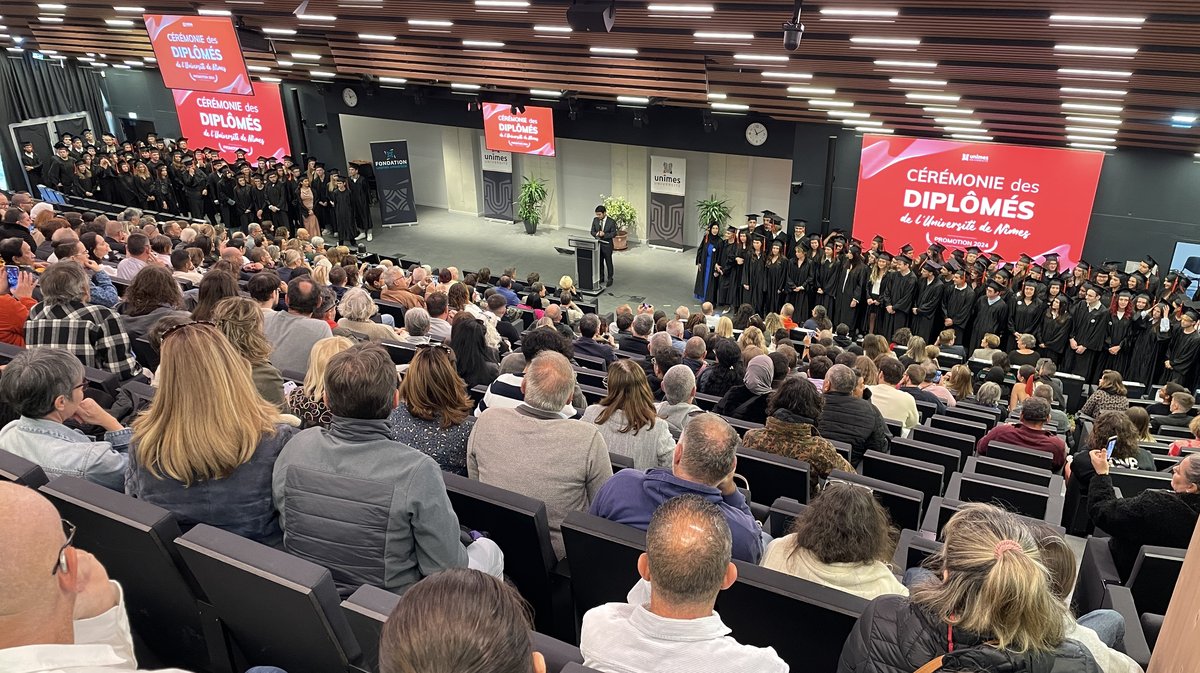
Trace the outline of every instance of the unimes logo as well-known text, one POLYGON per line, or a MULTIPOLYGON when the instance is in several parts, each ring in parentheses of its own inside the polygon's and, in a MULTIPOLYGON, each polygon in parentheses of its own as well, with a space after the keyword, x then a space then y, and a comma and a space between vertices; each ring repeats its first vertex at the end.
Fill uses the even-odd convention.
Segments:
POLYGON ((673 163, 669 162, 663 162, 663 168, 662 173, 665 175, 673 175, 673 163))
POLYGON ((964 162, 972 162, 989 163, 989 157, 985 155, 966 153, 961 154, 961 160, 964 162))

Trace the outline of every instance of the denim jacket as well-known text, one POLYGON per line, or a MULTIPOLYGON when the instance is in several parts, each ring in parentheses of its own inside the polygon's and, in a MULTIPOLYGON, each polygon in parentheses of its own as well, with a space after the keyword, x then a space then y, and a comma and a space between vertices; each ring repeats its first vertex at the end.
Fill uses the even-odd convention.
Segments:
POLYGON ((118 491, 123 491, 128 460, 126 452, 132 438, 132 430, 128 428, 105 433, 104 441, 94 442, 86 435, 55 421, 22 416, 0 429, 0 448, 38 464, 51 477, 62 475, 80 477, 118 491))

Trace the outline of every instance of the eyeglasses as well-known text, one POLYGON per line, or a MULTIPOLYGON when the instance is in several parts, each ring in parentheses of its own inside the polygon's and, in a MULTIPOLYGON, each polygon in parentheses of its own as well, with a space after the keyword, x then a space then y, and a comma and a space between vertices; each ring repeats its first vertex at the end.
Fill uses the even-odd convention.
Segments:
POLYGON ((52 570, 52 576, 56 575, 60 570, 66 571, 66 563, 65 550, 72 545, 76 530, 76 526, 66 519, 62 519, 61 521, 66 539, 65 543, 61 546, 56 556, 56 562, 52 570))
POLYGON ((861 488, 866 490, 872 494, 875 491, 872 487, 854 482, 836 478, 828 478, 826 484, 829 485, 840 484, 857 488, 861 488))
POLYGON ((447 353, 448 355, 454 352, 452 348, 442 343, 434 343, 424 343, 416 345, 417 350, 434 349, 438 349, 447 353))
POLYGON ((206 321, 195 321, 182 323, 172 326, 163 332, 160 338, 160 343, 164 342, 167 338, 167 337, 184 328, 199 325, 217 326, 215 322, 204 320, 206 321))

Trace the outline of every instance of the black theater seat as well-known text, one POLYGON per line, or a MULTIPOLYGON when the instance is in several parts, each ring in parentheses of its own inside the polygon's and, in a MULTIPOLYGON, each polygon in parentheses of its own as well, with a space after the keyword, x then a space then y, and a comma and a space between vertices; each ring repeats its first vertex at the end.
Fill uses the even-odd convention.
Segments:
POLYGON ((0 480, 12 482, 36 489, 48 482, 48 478, 40 466, 33 462, 9 452, 0 450, 0 480))
POLYGON ((926 536, 931 534, 904 528, 901 532, 892 561, 893 567, 896 573, 901 574, 906 570, 920 566, 931 555, 941 550, 943 543, 926 536))
POLYGON ((1062 486, 1062 478, 1055 475, 1049 470, 993 458, 989 456, 973 456, 968 459, 963 473, 986 474, 1043 487, 1062 486))
POLYGON ((894 484, 862 475, 834 470, 829 475, 829 481, 842 481, 871 489, 877 500, 889 513, 892 523, 901 528, 918 529, 921 523, 925 497, 923 493, 915 489, 894 484))
POLYGON ((1053 457, 1050 453, 1003 442, 992 442, 988 444, 986 456, 990 458, 999 459, 1043 469, 1049 471, 1053 471, 1053 457))
POLYGON ((984 474, 970 473, 957 473, 952 477, 945 496, 950 499, 996 504, 1012 511, 1034 518, 1057 524, 1062 520, 1063 498, 1060 491, 1054 489, 1053 483, 1050 487, 1041 487, 1026 483, 984 474))
MULTIPOLYGON (((865 452, 860 472, 863 476, 875 478, 893 484, 913 489, 923 494, 923 504, 927 505, 932 497, 942 494, 946 481, 944 466, 934 464, 911 458, 869 450, 865 452)), ((919 525, 919 519, 915 525, 919 525)))
POLYGON ((745 477, 754 502, 768 506, 780 497, 792 498, 803 504, 808 503, 810 487, 809 474, 811 469, 808 463, 790 458, 766 452, 745 448, 738 449, 736 473, 745 477))

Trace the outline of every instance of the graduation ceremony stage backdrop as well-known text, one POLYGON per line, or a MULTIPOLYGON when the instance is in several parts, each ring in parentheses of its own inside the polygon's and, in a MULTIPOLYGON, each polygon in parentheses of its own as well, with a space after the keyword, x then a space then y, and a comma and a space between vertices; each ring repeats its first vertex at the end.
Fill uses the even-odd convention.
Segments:
POLYGON ((989 253, 999 253, 1004 260, 1015 261, 1022 253, 1038 258, 1055 251, 1068 269, 1079 261, 1090 219, 1104 152, 899 137, 867 134, 863 140, 854 217, 854 237, 868 241, 877 234, 884 236, 889 251, 910 242, 920 252, 936 241, 951 249, 975 245, 989 253))
POLYGON ((648 245, 680 250, 684 249, 684 233, 686 181, 686 160, 678 157, 652 156, 650 158, 650 189, 647 240, 648 245))
POLYGON ((374 172, 382 225, 389 226, 417 223, 407 140, 394 140, 392 141, 374 141, 370 143, 372 166, 374 172))
POLYGON ((252 162, 259 156, 271 156, 278 159, 290 153, 287 132, 281 103, 279 86, 260 82, 256 85, 254 95, 247 96, 180 90, 172 90, 182 136, 187 137, 193 147, 210 147, 218 149, 222 158, 232 162, 236 160, 236 149, 247 150, 247 159, 252 162))

